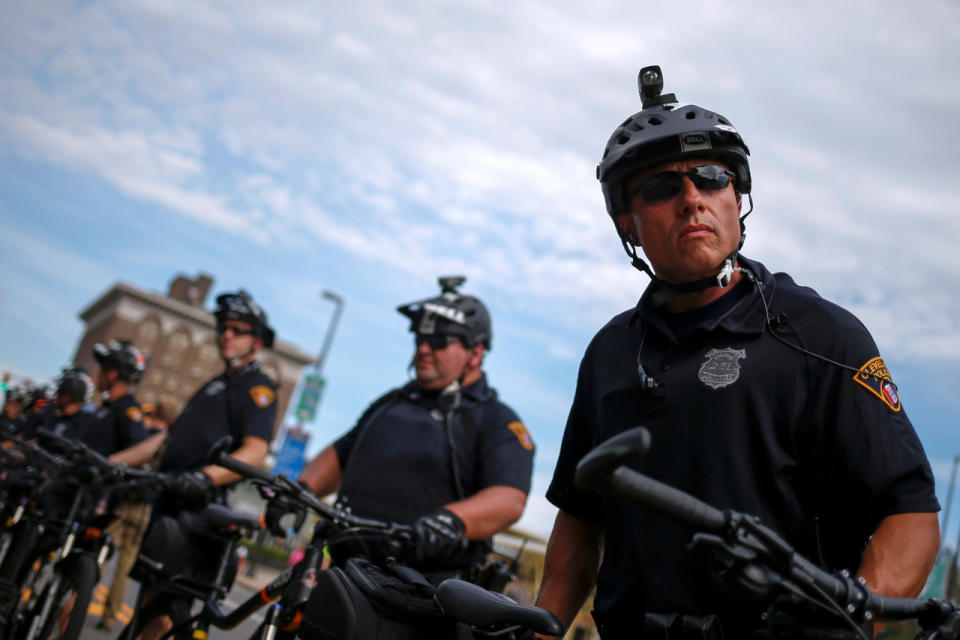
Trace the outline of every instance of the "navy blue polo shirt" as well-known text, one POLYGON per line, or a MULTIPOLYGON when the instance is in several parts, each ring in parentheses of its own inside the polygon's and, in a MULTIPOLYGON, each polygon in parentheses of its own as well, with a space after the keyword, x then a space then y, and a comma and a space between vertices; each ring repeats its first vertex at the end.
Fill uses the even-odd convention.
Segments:
POLYGON ((213 445, 223 436, 230 435, 234 438, 233 450, 241 447, 244 436, 256 436, 269 443, 272 437, 277 408, 276 403, 276 387, 272 380, 262 372, 256 360, 235 371, 226 372, 204 384, 188 402, 180 416, 170 425, 168 442, 159 466, 161 471, 173 471, 197 469, 207 465, 206 456, 213 445))
POLYGON ((578 490, 573 481, 575 465, 592 447, 633 426, 644 425, 652 434, 652 448, 633 468, 694 495, 716 507, 755 514, 805 555, 828 569, 856 569, 867 540, 883 517, 897 513, 938 511, 932 474, 923 450, 875 344, 865 327, 851 314, 780 272, 773 276, 762 264, 740 257, 740 264, 754 274, 760 286, 745 280, 719 300, 682 318, 652 307, 649 287, 635 309, 616 316, 595 336, 584 355, 555 473, 546 495, 553 504, 573 516, 602 526, 605 544, 595 600, 596 616, 618 637, 616 629, 635 629, 643 611, 721 615, 727 632, 759 624, 756 608, 735 599, 712 580, 703 563, 684 549, 695 531, 619 500, 578 490), (638 364, 660 384, 655 390, 641 389, 638 364), (777 326, 767 330, 761 290, 777 326), (785 344, 781 340, 844 365, 832 364, 785 344))
POLYGON ((106 456, 125 449, 146 438, 147 434, 144 427, 142 410, 132 395, 128 394, 112 402, 106 400, 96 415, 96 421, 84 427, 83 431, 78 434, 77 438, 102 455, 106 456))
MULTIPOLYGON (((459 500, 454 483, 443 415, 437 408, 438 393, 420 389, 413 382, 384 395, 362 415, 356 426, 333 444, 344 473, 339 498, 359 516, 407 524, 446 505, 459 500)), ((465 498, 492 486, 510 486, 528 494, 530 487, 534 449, 532 438, 515 412, 499 399, 484 377, 462 390, 461 409, 456 411, 451 422, 461 484, 465 498)), ((485 556, 485 545, 473 544, 460 565, 485 556)))

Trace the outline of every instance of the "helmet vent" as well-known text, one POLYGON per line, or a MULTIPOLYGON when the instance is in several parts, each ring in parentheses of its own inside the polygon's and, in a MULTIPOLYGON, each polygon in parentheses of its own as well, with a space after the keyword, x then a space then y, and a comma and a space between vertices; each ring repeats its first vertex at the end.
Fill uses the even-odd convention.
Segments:
POLYGON ((695 119, 696 117, 696 112, 692 110, 685 112, 685 117, 688 119, 695 119))
POLYGON ((621 145, 625 144, 630 141, 630 136, 626 134, 622 134, 618 137, 617 142, 617 144, 621 145))
POLYGON ((730 122, 728 120, 721 116, 719 116, 718 119, 718 121, 725 125, 726 125, 730 126, 730 122))
POLYGON ((663 121, 656 117, 652 117, 648 119, 648 123, 652 125, 661 125, 663 121))

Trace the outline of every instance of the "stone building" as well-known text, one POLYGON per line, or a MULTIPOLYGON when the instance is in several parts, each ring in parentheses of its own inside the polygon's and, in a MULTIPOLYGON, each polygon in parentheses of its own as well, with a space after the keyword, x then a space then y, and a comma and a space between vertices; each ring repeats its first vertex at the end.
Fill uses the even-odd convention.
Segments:
MULTIPOLYGON (((107 343, 111 339, 129 340, 147 356, 147 367, 136 395, 141 403, 156 403, 167 398, 175 403, 178 413, 202 383, 223 371, 216 344, 215 323, 212 313, 203 307, 213 282, 212 277, 201 273, 195 280, 179 275, 172 281, 166 295, 150 292, 119 281, 101 295, 78 314, 87 327, 79 343, 74 362, 94 374, 97 368, 92 352, 95 342, 107 343)), ((313 358, 291 344, 278 339, 272 349, 264 349, 261 354, 262 370, 278 384, 278 412, 274 434, 283 417, 302 368, 313 362, 313 358)))

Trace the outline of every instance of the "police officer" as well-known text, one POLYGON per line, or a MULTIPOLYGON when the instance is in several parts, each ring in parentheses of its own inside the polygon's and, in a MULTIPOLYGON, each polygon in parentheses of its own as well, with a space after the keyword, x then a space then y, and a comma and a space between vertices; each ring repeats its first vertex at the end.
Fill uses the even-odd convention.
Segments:
MULTIPOLYGON (((215 312, 218 351, 225 365, 224 372, 203 385, 187 403, 183 411, 167 430, 151 436, 139 444, 111 457, 116 462, 139 465, 161 456, 157 468, 162 471, 181 472, 181 492, 201 500, 209 496, 211 487, 220 487, 240 478, 222 467, 205 464, 205 457, 214 444, 225 435, 233 436, 234 448, 231 455, 241 461, 254 466, 262 465, 272 436, 276 413, 276 384, 260 370, 258 355, 261 349, 274 345, 274 330, 268 325, 267 315, 243 289, 233 293, 225 293, 217 297, 215 312)), ((176 505, 170 505, 170 510, 177 511, 176 505)))
POLYGON ((20 433, 26 420, 23 410, 24 406, 25 394, 20 388, 10 388, 6 392, 2 415, 0 415, 0 434, 5 435, 14 435, 20 433))
MULTIPOLYGON (((93 355, 99 366, 96 382, 97 389, 104 397, 97 415, 99 421, 94 448, 104 456, 127 448, 147 438, 143 410, 133 395, 133 390, 140 380, 145 370, 146 360, 140 351, 127 341, 113 341, 107 345, 98 343, 94 346, 93 355)), ((150 505, 143 496, 128 495, 114 509, 115 519, 107 529, 113 540, 117 553, 117 560, 113 579, 108 593, 99 627, 107 630, 124 599, 130 569, 135 561, 142 538, 150 519, 150 505)))
POLYGON ((305 469, 300 479, 321 497, 339 490, 338 500, 360 516, 415 525, 416 543, 413 561, 420 569, 433 570, 443 567, 466 568, 484 557, 489 539, 516 521, 522 514, 530 484, 534 444, 522 422, 488 384, 482 369, 484 355, 491 345, 491 322, 486 308, 477 298, 457 292, 465 277, 441 278, 442 295, 398 307, 398 311, 410 319, 410 329, 415 335, 415 350, 412 362, 415 380, 382 396, 369 407, 351 430, 323 450, 305 469))
MULTIPOLYGON (((800 552, 827 569, 855 571, 877 593, 911 597, 920 591, 938 549, 937 503, 930 466, 876 346, 863 325, 848 312, 739 253, 744 237, 743 197, 752 192, 747 146, 727 118, 697 106, 677 106, 674 94, 662 95, 660 67, 647 67, 640 75, 643 107, 612 134, 597 171, 609 213, 633 264, 652 278, 637 307, 615 317, 594 337, 584 356, 548 499, 560 509, 548 545, 539 602, 568 625, 595 583, 594 614, 604 640, 638 637, 645 614, 718 615, 728 637, 744 637, 762 625, 759 610, 710 579, 706 568, 685 549, 695 531, 636 506, 578 489, 573 481, 575 465, 593 446, 639 423, 651 431, 653 447, 635 468, 718 507, 756 514, 800 552)), ((647 631, 659 638, 666 632, 649 615, 647 631)))
POLYGON ((146 360, 139 350, 127 341, 113 341, 108 345, 97 343, 92 353, 100 368, 96 380, 96 388, 103 396, 101 407, 97 414, 99 422, 96 432, 90 436, 88 443, 92 448, 103 455, 108 455, 125 449, 145 439, 147 435, 144 424, 144 414, 132 391, 144 372, 146 360))
POLYGON ((62 437, 76 439, 91 447, 95 440, 98 422, 93 403, 94 383, 83 367, 73 366, 64 369, 57 383, 54 404, 43 407, 36 415, 35 421, 28 429, 30 438, 36 437, 36 428, 45 428, 62 437))
MULTIPOLYGON (((205 464, 207 453, 218 440, 227 435, 233 436, 234 448, 230 456, 253 466, 261 466, 267 453, 276 416, 276 384, 260 370, 258 355, 261 349, 274 345, 274 330, 269 326, 267 315, 243 289, 233 293, 225 293, 217 296, 215 312, 218 351, 225 365, 224 372, 203 385, 187 403, 183 411, 167 430, 151 436, 138 445, 112 456, 112 460, 128 464, 140 464, 159 458, 157 470, 171 472, 174 488, 160 496, 154 503, 152 522, 164 517, 167 527, 179 527, 188 540, 191 535, 176 517, 182 511, 200 508, 212 500, 222 500, 225 486, 237 480, 239 476, 221 467, 205 464)), ((141 553, 156 558, 184 552, 170 547, 162 535, 165 527, 152 525, 143 542, 141 553)), ((143 638, 159 638, 174 625, 169 617, 161 617, 154 621, 143 634, 143 638)), ((208 567, 191 566, 202 581, 208 567)))

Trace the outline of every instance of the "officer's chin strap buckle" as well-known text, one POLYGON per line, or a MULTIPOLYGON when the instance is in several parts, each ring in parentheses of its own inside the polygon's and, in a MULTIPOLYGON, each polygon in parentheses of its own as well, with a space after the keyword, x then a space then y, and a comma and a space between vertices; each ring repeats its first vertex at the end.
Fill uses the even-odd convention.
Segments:
POLYGON ((721 288, 726 288, 730 283, 735 270, 732 260, 728 258, 724 263, 722 268, 716 277, 717 285, 721 288))

